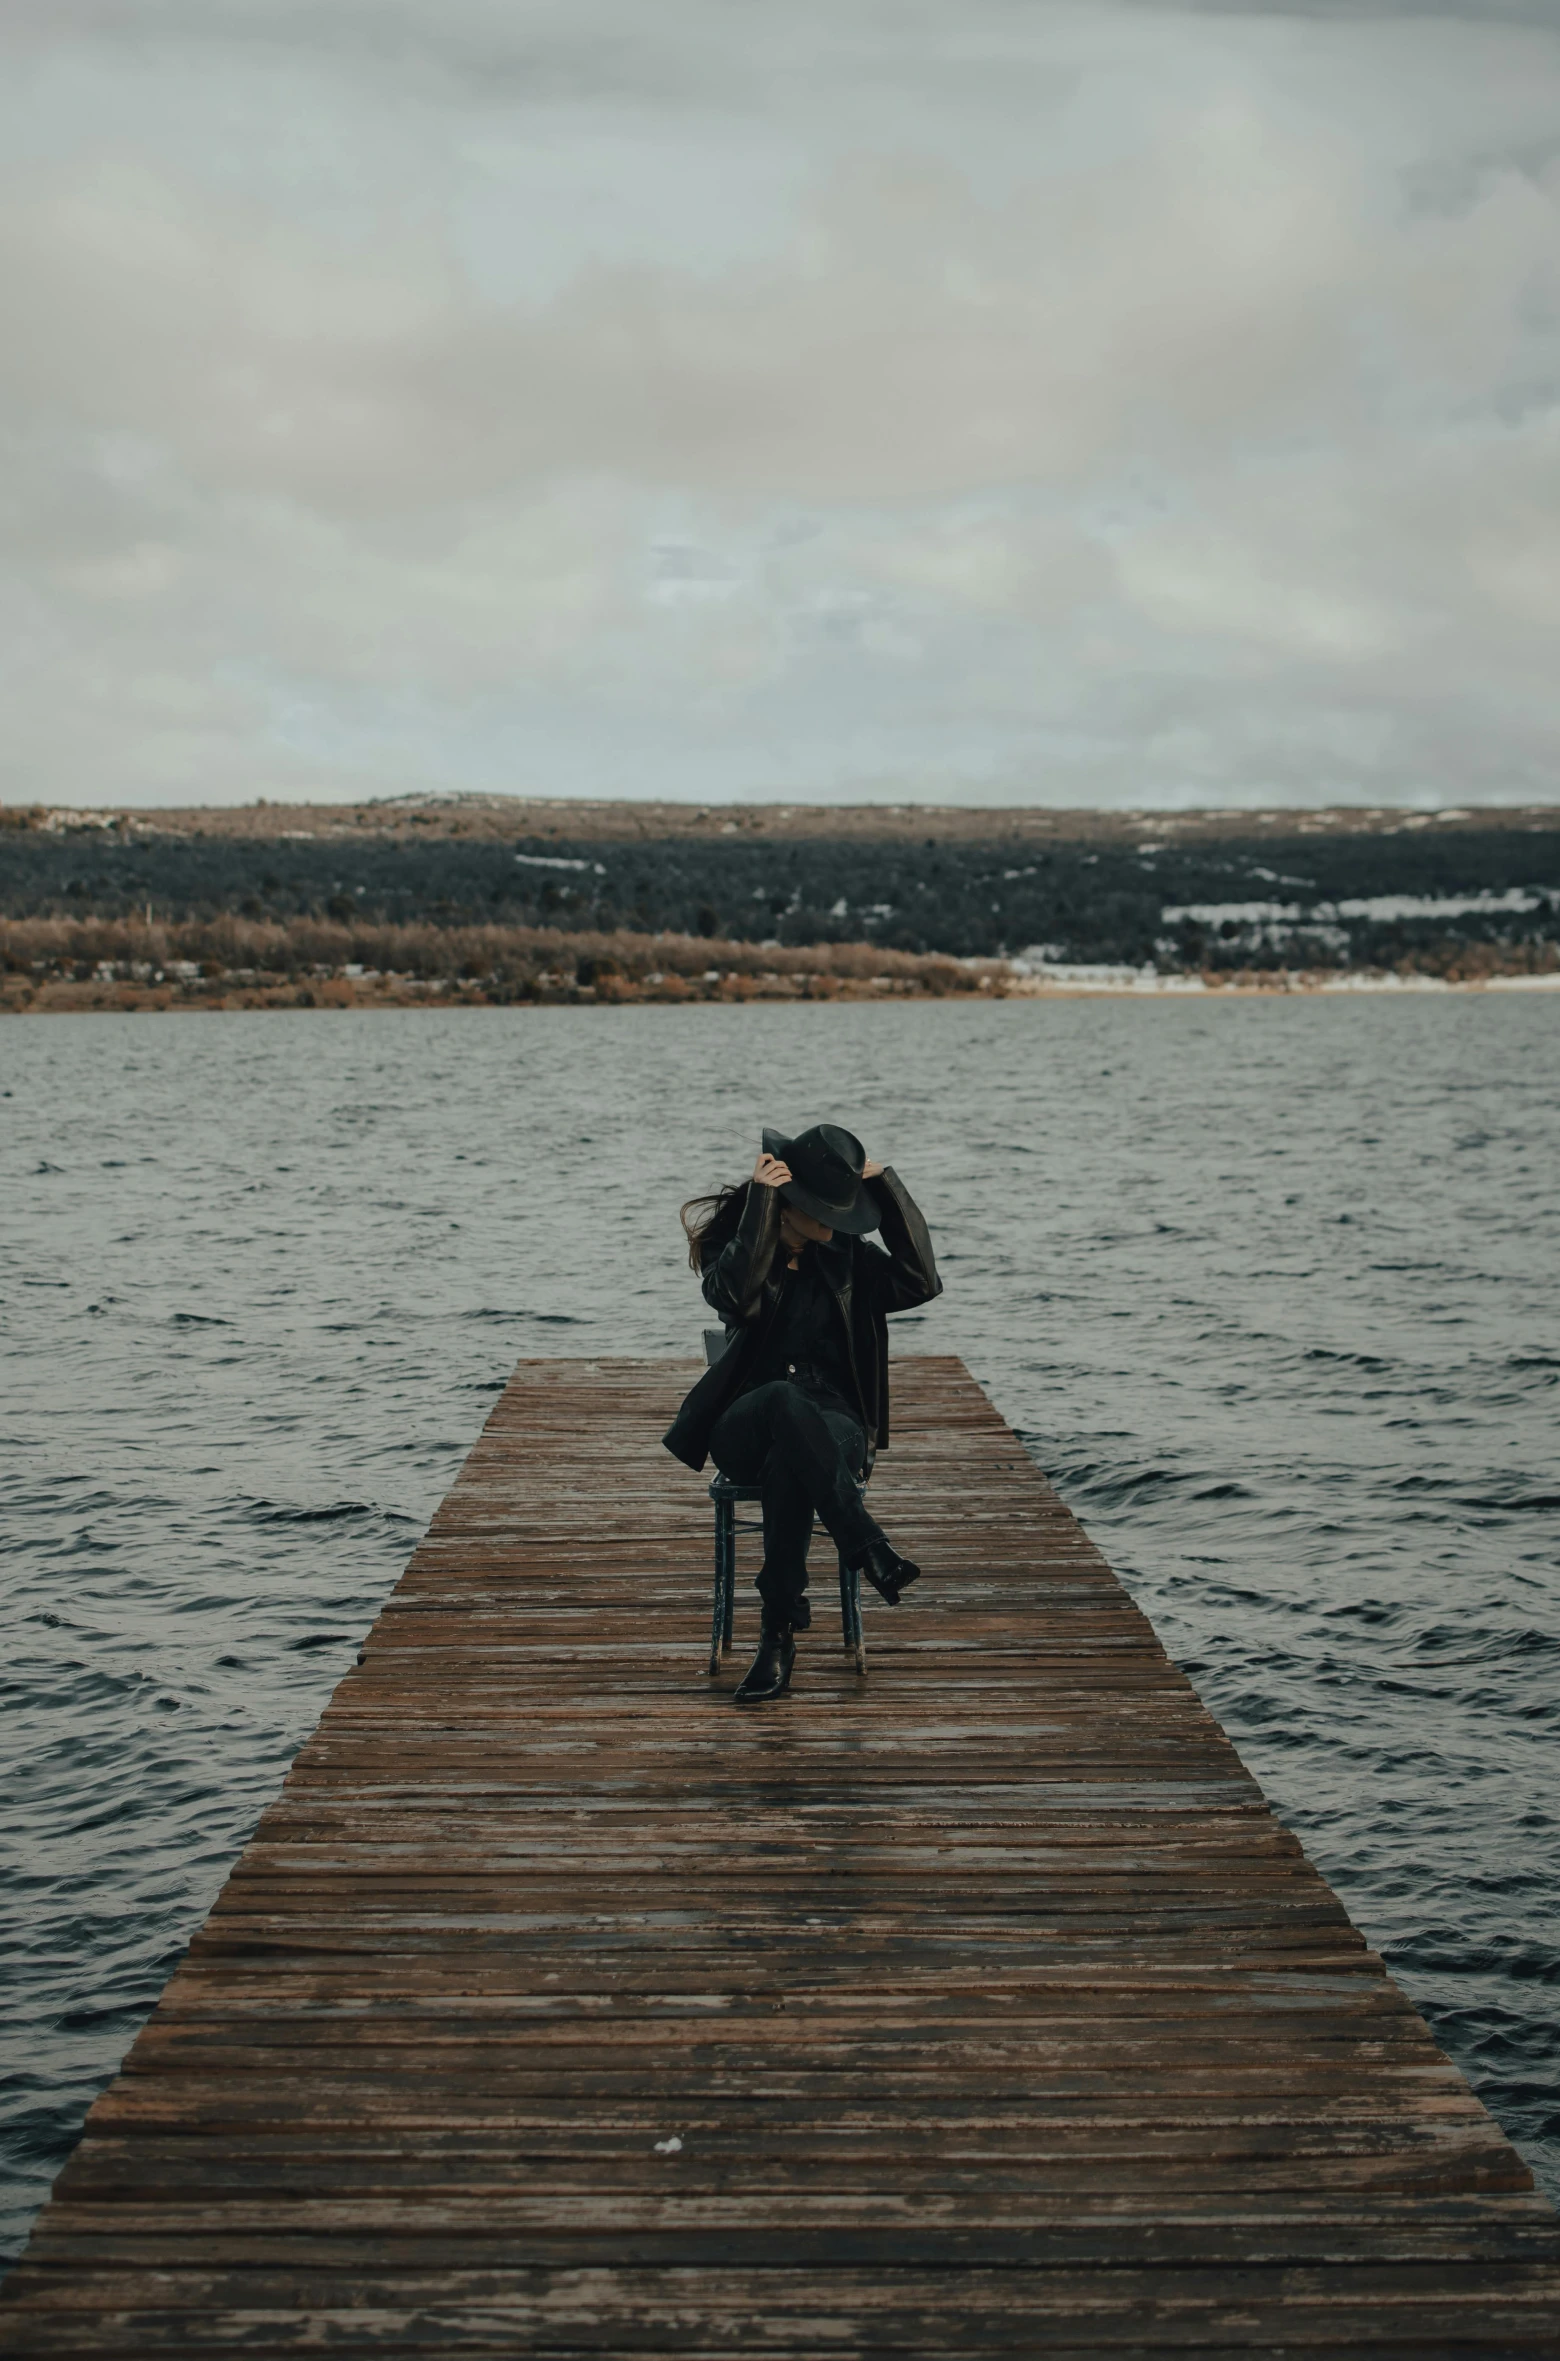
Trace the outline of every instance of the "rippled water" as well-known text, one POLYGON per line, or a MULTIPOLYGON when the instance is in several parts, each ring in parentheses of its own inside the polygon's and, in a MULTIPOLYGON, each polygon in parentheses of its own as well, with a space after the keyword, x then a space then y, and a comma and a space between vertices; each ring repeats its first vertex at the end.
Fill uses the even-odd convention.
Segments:
POLYGON ((519 1354, 693 1351, 702 1317, 674 1221, 683 1194, 746 1166, 761 1122, 843 1116, 906 1175, 933 1221, 948 1294, 897 1330, 902 1347, 960 1351, 1107 1551, 1281 1810, 1550 2188, 1560 2187, 1556 1785, 1560 1146, 1554 1007, 1465 999, 582 1010, 21 1019, 0 1032, 5 1602, 6 2254, 334 1683, 519 1354))

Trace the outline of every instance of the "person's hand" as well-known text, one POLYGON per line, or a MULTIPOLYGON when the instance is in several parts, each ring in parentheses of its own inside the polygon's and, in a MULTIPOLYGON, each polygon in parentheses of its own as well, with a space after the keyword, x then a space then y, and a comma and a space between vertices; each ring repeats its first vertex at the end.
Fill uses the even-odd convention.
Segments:
POLYGON ((761 1152, 756 1161, 752 1180, 762 1185, 777 1188, 791 1180, 789 1165, 765 1152, 761 1152))
POLYGON ((884 1169, 883 1163, 868 1157, 864 1162, 862 1176, 863 1180, 870 1180, 880 1176, 884 1169))

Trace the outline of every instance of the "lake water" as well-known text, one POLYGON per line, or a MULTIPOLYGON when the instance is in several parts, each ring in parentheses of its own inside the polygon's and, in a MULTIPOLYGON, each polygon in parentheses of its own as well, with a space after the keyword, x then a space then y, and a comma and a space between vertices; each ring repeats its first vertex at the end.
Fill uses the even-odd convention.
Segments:
MULTIPOLYGON (((3 1365, 5 2093, 7 2254, 339 1675, 519 1355, 691 1352, 703 1320, 675 1221, 682 1196, 749 1167, 760 1124, 843 1118, 906 1177, 931 1219, 947 1295, 896 1329, 901 1347, 960 1352, 1116 1565, 1292 1827, 1552 2192, 1560 2187, 1560 1788, 1553 1747, 1560 1710, 1560 1091, 1554 1004, 1468 998, 298 1014, 12 1020, 0 1034, 3 1365)), ((690 1588, 690 1647, 705 1611, 690 1588)))

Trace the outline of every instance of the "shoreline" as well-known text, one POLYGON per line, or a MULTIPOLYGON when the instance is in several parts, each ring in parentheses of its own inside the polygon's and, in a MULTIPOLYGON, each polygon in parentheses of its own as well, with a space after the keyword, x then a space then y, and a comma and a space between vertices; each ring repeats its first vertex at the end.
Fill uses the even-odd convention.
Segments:
POLYGON ((171 986, 59 981, 22 996, 0 990, 0 1016, 39 1017, 98 1014, 320 1013, 350 1010, 545 1009, 563 1007, 686 1007, 823 1004, 879 1005, 956 1000, 966 1006, 1008 1001, 1050 1004, 1083 1000, 1196 1003, 1375 996, 1560 994, 1560 972, 1457 978, 1387 974, 1293 975, 1208 981, 1200 977, 1163 976, 1149 982, 1053 981, 1021 975, 980 982, 956 994, 890 978, 855 979, 811 978, 811 989, 767 990, 743 976, 726 976, 674 994, 658 988, 603 991, 588 985, 570 984, 503 997, 475 985, 409 978, 362 979, 328 975, 303 984, 212 978, 171 986))
POLYGON ((897 950, 868 941, 756 942, 719 934, 486 923, 467 925, 304 917, 281 921, 230 914, 196 920, 158 920, 145 917, 0 919, 0 1014, 436 1006, 666 1005, 927 999, 1199 998, 1560 988, 1560 943, 1439 942, 1385 962, 1282 963, 1271 951, 1258 961, 1226 945, 1221 956, 1117 962, 1068 960, 1041 948, 976 956, 897 950))

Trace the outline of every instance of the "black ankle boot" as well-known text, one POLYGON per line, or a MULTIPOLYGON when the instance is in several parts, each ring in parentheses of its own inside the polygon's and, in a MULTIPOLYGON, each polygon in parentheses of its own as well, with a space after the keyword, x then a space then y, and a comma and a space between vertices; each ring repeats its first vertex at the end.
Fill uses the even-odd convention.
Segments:
POLYGON ((796 1654, 795 1640, 789 1624, 770 1625, 766 1620, 757 1656, 734 1694, 734 1702, 748 1704, 769 1701, 784 1695, 789 1687, 796 1654))
POLYGON ((919 1578, 920 1566, 900 1556, 886 1539, 880 1539, 870 1544, 864 1554, 854 1561, 855 1567, 890 1606, 897 1605, 903 1591, 919 1578))

